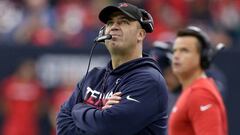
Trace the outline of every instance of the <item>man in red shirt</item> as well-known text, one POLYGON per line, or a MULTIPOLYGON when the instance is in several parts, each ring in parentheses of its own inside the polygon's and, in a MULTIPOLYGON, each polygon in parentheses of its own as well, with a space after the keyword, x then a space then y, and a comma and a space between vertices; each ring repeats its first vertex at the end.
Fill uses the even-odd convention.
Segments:
POLYGON ((38 124, 39 124, 40 115, 44 112, 44 102, 45 98, 44 97, 45 93, 39 81, 36 77, 35 66, 35 61, 29 59, 25 59, 20 65, 14 73, 3 81, 1 88, 1 98, 3 106, 2 106, 4 113, 4 119, 3 126, 2 130, 0 134, 5 135, 39 135, 40 129, 38 124))
POLYGON ((213 55, 211 47, 209 42, 205 34, 197 27, 192 26, 185 29, 181 30, 177 33, 177 37, 174 44, 173 51, 173 55, 172 68, 175 75, 176 75, 182 86, 183 91, 171 112, 169 122, 169 135, 228 135, 227 126, 227 120, 226 113, 224 105, 222 98, 219 93, 213 79, 207 77, 205 73, 205 69, 209 67, 213 55))

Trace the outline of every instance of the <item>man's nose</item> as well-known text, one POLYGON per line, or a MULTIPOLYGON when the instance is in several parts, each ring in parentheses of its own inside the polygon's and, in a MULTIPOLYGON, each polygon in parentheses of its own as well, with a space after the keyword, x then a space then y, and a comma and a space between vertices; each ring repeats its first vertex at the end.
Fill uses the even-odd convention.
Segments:
POLYGON ((119 28, 119 23, 118 22, 114 22, 112 26, 111 25, 111 30, 118 30, 119 28))
POLYGON ((177 51, 176 50, 173 54, 173 60, 178 60, 180 56, 180 53, 177 51))

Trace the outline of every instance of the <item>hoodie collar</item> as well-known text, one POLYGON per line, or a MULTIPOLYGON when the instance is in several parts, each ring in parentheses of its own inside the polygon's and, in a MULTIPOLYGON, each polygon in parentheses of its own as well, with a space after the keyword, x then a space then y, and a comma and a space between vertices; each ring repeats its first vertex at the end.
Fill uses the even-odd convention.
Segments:
POLYGON ((143 54, 143 57, 142 58, 138 58, 127 62, 122 64, 122 65, 119 66, 115 69, 112 68, 112 61, 109 62, 107 66, 107 69, 105 69, 111 73, 109 74, 121 74, 126 73, 126 71, 128 72, 134 69, 148 65, 149 66, 151 66, 155 68, 161 72, 159 67, 155 60, 148 56, 149 55, 143 54))

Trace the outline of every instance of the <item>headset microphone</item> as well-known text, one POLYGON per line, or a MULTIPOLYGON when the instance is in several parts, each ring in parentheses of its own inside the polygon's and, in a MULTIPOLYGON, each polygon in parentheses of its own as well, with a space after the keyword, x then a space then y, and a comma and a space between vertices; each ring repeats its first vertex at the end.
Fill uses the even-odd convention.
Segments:
POLYGON ((105 42, 103 41, 108 40, 112 38, 113 37, 109 34, 107 34, 96 38, 94 41, 95 43, 98 42, 98 43, 101 42, 105 42))
POLYGON ((106 40, 112 39, 112 35, 109 34, 103 35, 105 33, 101 32, 104 31, 105 28, 102 27, 99 33, 101 34, 94 40, 94 44, 92 48, 91 47, 91 52, 90 53, 88 65, 85 77, 86 78, 88 74, 89 70, 92 57, 93 53, 94 50, 97 44, 98 43, 102 43, 106 40))
MULTIPOLYGON (((92 57, 93 53, 93 52, 95 48, 98 43, 102 43, 106 40, 108 40, 112 39, 112 35, 108 34, 105 34, 105 27, 102 27, 99 32, 99 33, 98 37, 94 40, 94 45, 92 46, 89 58, 87 69, 84 77, 82 81, 84 84, 88 75, 89 70, 92 57)), ((80 100, 80 95, 79 93, 76 103, 78 103, 80 100)), ((80 89, 82 89, 83 84, 82 86, 81 84, 80 89)))
POLYGON ((213 48, 212 52, 212 56, 213 58, 221 51, 225 49, 225 44, 223 43, 219 43, 216 45, 217 46, 213 48))
POLYGON ((212 62, 218 54, 220 52, 225 49, 225 44, 223 43, 219 43, 216 45, 217 46, 211 49, 211 53, 209 55, 209 61, 212 62))

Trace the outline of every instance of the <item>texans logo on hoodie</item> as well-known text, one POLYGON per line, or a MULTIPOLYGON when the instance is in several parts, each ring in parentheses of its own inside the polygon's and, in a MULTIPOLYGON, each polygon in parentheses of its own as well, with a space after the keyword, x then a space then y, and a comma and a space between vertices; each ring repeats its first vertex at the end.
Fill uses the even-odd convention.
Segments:
POLYGON ((84 101, 87 105, 88 104, 95 106, 99 108, 103 107, 107 101, 108 98, 112 96, 113 92, 111 91, 110 91, 106 93, 102 93, 89 87, 87 87, 86 95, 85 96, 84 101))

